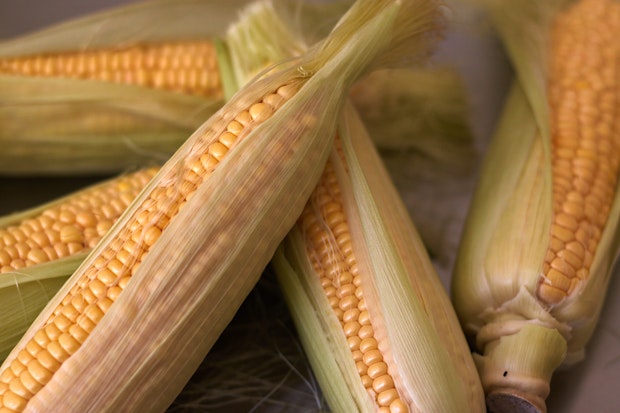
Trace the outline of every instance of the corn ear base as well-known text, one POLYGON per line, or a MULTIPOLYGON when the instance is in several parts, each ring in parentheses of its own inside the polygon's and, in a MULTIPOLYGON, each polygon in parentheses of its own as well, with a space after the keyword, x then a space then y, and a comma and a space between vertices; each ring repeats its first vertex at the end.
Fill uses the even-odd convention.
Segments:
MULTIPOLYGON (((335 150, 330 157, 339 180, 355 253, 360 270, 361 284, 370 316, 387 354, 386 360, 402 399, 407 403, 409 411, 484 411, 483 393, 469 350, 447 295, 430 262, 422 243, 361 122, 351 105, 346 106, 339 128, 346 167, 335 150)), ((330 406, 335 411, 377 411, 378 406, 363 386, 346 338, 339 321, 332 309, 308 257, 302 230, 296 226, 277 252, 272 262, 306 350, 330 406)))

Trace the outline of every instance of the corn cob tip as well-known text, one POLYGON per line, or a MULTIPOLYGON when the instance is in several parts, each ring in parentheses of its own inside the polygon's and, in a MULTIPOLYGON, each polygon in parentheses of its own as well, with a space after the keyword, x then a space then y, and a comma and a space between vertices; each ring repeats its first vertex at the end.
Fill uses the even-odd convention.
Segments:
POLYGON ((515 333, 501 336, 485 345, 483 355, 474 355, 475 360, 486 396, 486 401, 489 411, 495 413, 543 413, 547 412, 545 401, 550 391, 550 383, 553 372, 564 360, 566 355, 567 343, 565 338, 558 329, 530 323, 526 323, 515 333))

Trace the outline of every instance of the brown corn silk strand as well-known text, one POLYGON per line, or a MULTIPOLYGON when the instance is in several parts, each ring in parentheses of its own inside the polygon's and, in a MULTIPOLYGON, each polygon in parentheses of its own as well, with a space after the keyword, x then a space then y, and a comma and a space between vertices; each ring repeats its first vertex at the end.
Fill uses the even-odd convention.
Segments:
POLYGON ((149 168, 116 178, 111 181, 73 196, 60 203, 45 210, 39 214, 13 225, 0 229, 0 273, 5 273, 66 257, 93 248, 153 176, 157 173, 157 168, 149 168))
POLYGON ((193 95, 221 98, 222 88, 214 43, 208 39, 187 41, 134 44, 130 45, 70 52, 46 53, 0 59, 0 73, 12 75, 39 77, 57 77, 86 79, 141 86, 193 95))
POLYGON ((406 403, 401 399, 376 338, 372 323, 369 316, 353 247, 338 180, 332 163, 328 162, 320 181, 301 215, 299 222, 305 240, 307 253, 335 315, 338 317, 363 385, 378 407, 380 413, 400 413, 409 411, 406 403))
POLYGON ((172 177, 164 176, 159 178, 140 207, 101 252, 90 267, 86 269, 50 317, 17 354, 8 367, 0 373, 0 413, 24 411, 29 400, 48 382, 64 361, 76 352, 130 281, 132 276, 152 246, 200 184, 206 180, 231 148, 259 124, 272 116, 274 112, 297 92, 302 83, 295 83, 279 87, 236 115, 235 119, 228 123, 225 131, 211 143, 208 130, 194 146, 195 150, 183 163, 179 170, 174 170, 172 177))
POLYGON ((620 91, 620 40, 620 3, 612 0, 581 0, 558 17, 552 30, 551 64, 549 92, 552 117, 552 132, 553 220, 550 242, 545 259, 542 278, 538 288, 538 297, 549 306, 558 303, 574 292, 580 283, 588 279, 592 262, 614 198, 619 165, 620 114, 618 110, 620 91))

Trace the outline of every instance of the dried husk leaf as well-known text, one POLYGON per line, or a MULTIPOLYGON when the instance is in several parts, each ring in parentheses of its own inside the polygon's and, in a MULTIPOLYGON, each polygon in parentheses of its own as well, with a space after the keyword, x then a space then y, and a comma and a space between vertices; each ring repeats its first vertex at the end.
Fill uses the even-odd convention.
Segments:
POLYGON ((516 71, 516 78, 485 160, 466 224, 453 278, 453 302, 466 333, 476 337, 477 351, 483 355, 476 358, 486 390, 496 409, 506 408, 512 400, 535 411, 545 411, 551 373, 560 365, 568 366, 584 358, 584 348, 596 325, 619 246, 618 232, 619 196, 617 191, 591 267, 588 279, 559 304, 548 305, 537 299, 536 290, 539 283, 548 242, 552 216, 551 147, 547 84, 548 31, 554 15, 571 2, 563 0, 522 4, 494 0, 478 2, 486 7, 505 44, 516 71), (510 347, 527 346, 530 351, 511 354, 510 347), (509 385, 501 385, 512 375, 509 385))
MULTIPOLYGON (((342 164, 336 151, 331 156, 339 181, 367 306, 377 335, 385 340, 389 368, 400 383, 401 397, 406 400, 411 411, 484 411, 484 403, 482 389, 467 345, 449 300, 407 212, 359 118, 351 106, 346 106, 339 128, 346 166, 342 164)), ((350 411, 353 403, 358 411, 373 411, 377 409, 363 387, 340 323, 331 308, 306 253, 301 229, 296 227, 276 254, 274 264, 301 337, 330 406, 335 411, 350 411)))
MULTIPOLYGON (((389 42, 406 33, 416 36, 402 20, 400 2, 362 0, 357 3, 326 42, 313 49, 293 66, 285 65, 277 72, 245 87, 227 104, 194 133, 168 162, 42 313, 24 337, 25 342, 63 298, 85 269, 90 266, 110 240, 128 223, 155 185, 162 182, 174 185, 183 162, 200 149, 193 146, 205 132, 214 139, 242 108, 283 84, 301 81, 303 88, 267 121, 250 131, 225 158, 170 223, 133 276, 132 280, 79 350, 61 366, 48 384, 30 402, 27 412, 53 408, 59 411, 157 411, 170 404, 224 328, 256 281, 278 244, 292 226, 317 181, 333 140, 336 118, 351 84, 377 56, 402 50, 389 42)), ((19 345, 4 363, 4 369, 18 351, 19 345)), ((416 4, 423 10, 436 7, 428 3, 416 4)))

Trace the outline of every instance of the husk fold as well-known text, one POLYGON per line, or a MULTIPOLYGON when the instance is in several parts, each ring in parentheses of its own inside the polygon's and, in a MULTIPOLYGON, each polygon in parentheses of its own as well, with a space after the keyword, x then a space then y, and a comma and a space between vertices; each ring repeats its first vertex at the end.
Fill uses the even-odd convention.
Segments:
MULTIPOLYGON (((172 220, 140 266, 129 284, 79 350, 61 366, 48 384, 31 401, 27 410, 82 411, 158 411, 169 405, 201 361, 256 281, 278 244, 292 226, 318 179, 333 141, 336 119, 351 84, 375 61, 384 61, 393 52, 391 40, 407 34, 416 39, 407 23, 409 7, 423 11, 436 8, 430 3, 359 0, 326 41, 311 49, 293 64, 289 62, 266 76, 246 86, 191 136, 169 161, 41 314, 24 337, 23 342, 41 325, 87 267, 132 217, 155 185, 162 182, 175 185, 177 172, 186 160, 202 148, 193 147, 202 134, 215 138, 237 113, 265 94, 284 84, 298 82, 303 84, 301 90, 271 117, 241 140, 172 220)), ((7 367, 18 350, 14 350, 2 367, 7 367)))
MULTIPOLYGON (((334 149, 330 157, 337 174, 355 253, 360 271, 364 295, 377 336, 387 353, 389 371, 398 378, 400 398, 406 400, 411 412, 442 411, 484 411, 483 394, 475 368, 454 311, 407 212, 355 110, 350 104, 345 109, 337 130, 342 142, 343 159, 334 149)), ((306 351, 332 411, 376 411, 378 407, 363 387, 348 344, 337 317, 333 312, 307 254, 301 228, 296 226, 276 253, 272 262, 306 351)))
POLYGON ((467 220, 453 278, 452 298, 463 327, 476 340, 476 358, 487 396, 497 411, 507 411, 511 403, 517 403, 522 411, 546 411, 545 400, 550 390, 549 383, 553 371, 560 365, 568 366, 583 359, 585 347, 596 325, 619 246, 619 195, 616 189, 614 201, 587 279, 567 298, 557 304, 549 306, 539 300, 536 295, 549 238, 552 213, 551 142, 547 87, 549 80, 548 66, 549 31, 555 15, 573 2, 565 0, 542 2, 528 1, 517 4, 498 0, 471 0, 487 11, 504 44, 515 69, 515 79, 486 157, 467 220), (528 347, 529 351, 513 352, 521 346, 528 347))

